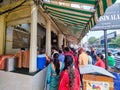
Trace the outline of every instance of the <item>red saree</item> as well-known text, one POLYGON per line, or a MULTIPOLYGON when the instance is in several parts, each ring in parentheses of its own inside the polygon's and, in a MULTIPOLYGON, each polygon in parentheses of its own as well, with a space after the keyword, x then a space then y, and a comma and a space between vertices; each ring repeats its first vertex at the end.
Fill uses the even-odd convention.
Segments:
MULTIPOLYGON (((69 76, 67 71, 65 70, 63 71, 62 72, 60 76, 60 80, 58 90, 70 90, 69 81, 69 76)), ((77 69, 75 69, 75 77, 74 81, 73 88, 72 90, 80 90, 80 77, 79 73, 77 69)))

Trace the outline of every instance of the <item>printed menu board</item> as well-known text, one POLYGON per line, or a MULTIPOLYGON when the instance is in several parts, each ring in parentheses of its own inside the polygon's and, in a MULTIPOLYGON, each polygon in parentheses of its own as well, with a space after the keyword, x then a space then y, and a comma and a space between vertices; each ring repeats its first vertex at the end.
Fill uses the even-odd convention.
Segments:
POLYGON ((104 82, 92 81, 87 81, 86 84, 86 90, 109 90, 109 86, 110 87, 108 82, 104 82))

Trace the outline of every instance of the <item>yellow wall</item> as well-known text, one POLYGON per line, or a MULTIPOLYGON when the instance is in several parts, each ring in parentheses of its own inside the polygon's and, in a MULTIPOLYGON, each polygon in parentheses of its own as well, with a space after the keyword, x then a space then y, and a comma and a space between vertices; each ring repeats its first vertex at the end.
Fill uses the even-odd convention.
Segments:
POLYGON ((3 54, 4 54, 4 49, 5 51, 4 47, 5 49, 5 16, 1 15, 0 16, 0 55, 3 54))

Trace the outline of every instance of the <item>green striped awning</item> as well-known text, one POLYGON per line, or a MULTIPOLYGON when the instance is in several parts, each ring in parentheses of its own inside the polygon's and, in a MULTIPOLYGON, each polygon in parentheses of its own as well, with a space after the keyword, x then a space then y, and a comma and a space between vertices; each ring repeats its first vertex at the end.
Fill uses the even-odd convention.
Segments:
POLYGON ((104 14, 105 11, 107 7, 113 4, 116 0, 100 0, 99 4, 97 8, 97 12, 98 16, 99 17, 104 14))
POLYGON ((99 17, 104 14, 105 11, 108 6, 109 6, 117 0, 61 0, 63 1, 59 0, 45 0, 42 5, 42 6, 45 10, 47 14, 48 13, 51 17, 56 19, 63 23, 67 28, 68 26, 68 30, 69 34, 73 35, 74 36, 78 39, 81 40, 84 36, 96 23, 99 17))

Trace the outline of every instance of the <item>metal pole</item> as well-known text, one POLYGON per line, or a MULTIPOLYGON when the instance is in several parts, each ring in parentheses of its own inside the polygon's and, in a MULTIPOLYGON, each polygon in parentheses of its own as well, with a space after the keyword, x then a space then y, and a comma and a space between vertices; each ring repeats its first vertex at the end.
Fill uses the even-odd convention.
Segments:
POLYGON ((107 40, 107 30, 104 30, 104 42, 105 54, 105 61, 106 69, 108 69, 108 53, 107 40))

